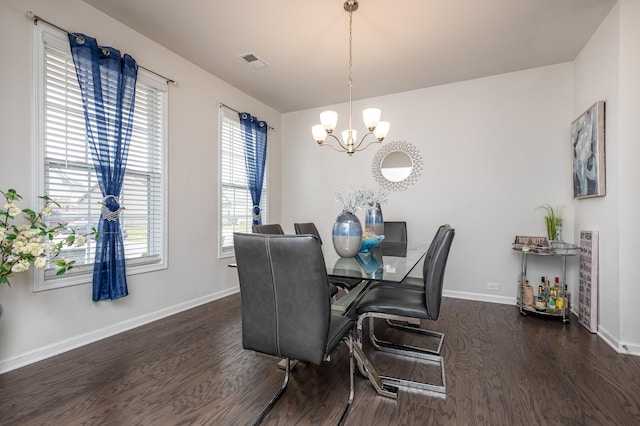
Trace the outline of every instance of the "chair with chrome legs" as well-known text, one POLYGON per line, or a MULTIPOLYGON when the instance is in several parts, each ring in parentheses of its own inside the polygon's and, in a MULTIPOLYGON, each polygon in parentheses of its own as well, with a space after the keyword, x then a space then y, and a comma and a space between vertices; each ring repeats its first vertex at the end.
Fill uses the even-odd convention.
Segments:
MULTIPOLYGON (((405 321, 414 319, 437 320, 439 315, 445 269, 455 230, 448 225, 443 225, 436 235, 426 256, 423 271, 423 284, 421 290, 412 285, 405 286, 401 284, 394 286, 383 283, 373 283, 369 290, 357 304, 356 311, 358 316, 357 327, 357 334, 358 344, 362 345, 362 332, 364 319, 370 318, 369 327, 371 333, 373 329, 373 320, 378 318, 405 321)), ((410 387, 442 393, 446 393, 444 359, 440 356, 418 347, 399 345, 384 341, 384 345, 379 345, 377 349, 396 354, 408 356, 428 361, 436 364, 440 367, 442 380, 440 384, 434 384, 399 378, 384 376, 379 376, 385 385, 410 387)), ((409 331, 432 335, 433 332, 415 327, 405 327, 409 331)), ((370 340, 375 341, 370 334, 370 340)))
MULTIPOLYGON (((254 224, 252 226, 252 232, 255 233, 265 234, 280 235, 284 235, 284 232, 280 224, 262 224, 258 225, 254 224)), ((335 284, 330 282, 329 285, 331 296, 335 297, 339 291, 338 286, 335 284)))
POLYGON ((284 381, 280 389, 255 420, 253 424, 259 424, 283 393, 287 386, 291 372, 291 359, 320 365, 337 347, 344 340, 349 348, 349 372, 350 388, 347 406, 342 413, 340 424, 344 423, 353 400, 354 390, 354 345, 352 334, 354 322, 350 318, 332 313, 327 274, 319 241, 315 237, 307 235, 278 235, 234 233, 234 245, 240 286, 242 319, 242 336, 243 348, 280 357, 286 358, 286 364, 284 381))
POLYGON ((254 224, 252 226, 252 232, 254 233, 269 234, 284 234, 284 232, 280 224, 262 224, 258 225, 254 224))
MULTIPOLYGON (((420 319, 413 319, 403 324, 395 322, 390 319, 385 319, 386 323, 393 328, 420 333, 437 338, 434 349, 426 348, 422 348, 423 352, 439 355, 443 346, 444 334, 436 331, 420 328, 420 319)), ((425 272, 423 266, 423 277, 407 277, 399 284, 406 288, 410 288, 420 291, 424 291, 424 276, 425 272)), ((425 266, 426 264, 426 259, 432 256, 434 251, 439 244, 445 232, 450 227, 447 225, 441 225, 433 238, 425 257, 425 266)), ((372 320, 369 332, 370 340, 373 347, 377 349, 382 350, 389 345, 395 345, 382 340, 380 340, 376 337, 373 322, 372 320)), ((386 286, 396 288, 396 284, 380 282, 374 284, 378 286, 386 286)))
MULTIPOLYGON (((296 234, 308 234, 316 236, 322 245, 322 240, 317 229, 317 228, 313 222, 307 222, 305 223, 294 223, 294 227, 296 234)), ((330 278, 330 282, 338 287, 342 288, 347 293, 351 290, 363 281, 361 279, 353 278, 354 279, 346 278, 330 278)))
POLYGON ((406 256, 407 236, 407 225, 405 221, 384 221, 384 232, 385 238, 380 244, 381 251, 383 255, 392 256, 399 256, 401 257, 406 256))

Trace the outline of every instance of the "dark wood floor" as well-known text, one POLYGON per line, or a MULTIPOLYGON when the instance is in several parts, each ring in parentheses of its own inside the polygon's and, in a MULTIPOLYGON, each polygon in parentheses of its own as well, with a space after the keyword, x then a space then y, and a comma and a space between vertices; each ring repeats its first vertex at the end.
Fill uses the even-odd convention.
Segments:
MULTIPOLYGON (((242 350, 241 339, 239 295, 226 298, 11 372, 0 375, 0 425, 244 425, 251 421, 281 384, 283 375, 274 358, 242 350)), ((447 396, 440 398, 417 391, 402 391, 396 401, 378 396, 366 379, 357 374, 355 399, 347 423, 354 425, 640 425, 640 358, 617 354, 600 339, 589 333, 573 319, 571 324, 535 317, 521 317, 513 306, 445 298, 439 320, 428 325, 447 334, 443 351, 446 361, 447 396)), ((263 423, 271 425, 336 424, 348 395, 348 352, 343 345, 330 360, 319 366, 300 364, 295 368, 289 388, 263 423)), ((381 372, 394 372, 423 377, 430 375, 429 368, 411 361, 401 361, 366 350, 381 372)))

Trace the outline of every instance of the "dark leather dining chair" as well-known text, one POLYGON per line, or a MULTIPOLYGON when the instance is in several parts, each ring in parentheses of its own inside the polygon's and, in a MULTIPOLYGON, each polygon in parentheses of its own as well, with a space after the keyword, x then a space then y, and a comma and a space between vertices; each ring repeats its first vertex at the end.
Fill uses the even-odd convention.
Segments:
POLYGON ((384 221, 384 232, 385 238, 380 244, 382 255, 393 256, 397 256, 401 257, 406 256, 407 236, 407 225, 405 221, 384 221))
MULTIPOLYGON (((262 224, 258 225, 252 224, 252 232, 255 233, 267 234, 280 235, 284 235, 284 232, 280 224, 262 224)), ((335 297, 339 291, 338 286, 334 283, 330 282, 329 285, 331 297, 335 297)), ((316 238, 320 239, 319 234, 316 238)))
MULTIPOLYGON (((330 283, 334 285, 343 289, 347 293, 351 290, 356 286, 362 282, 362 280, 357 278, 330 278, 330 283)), ((304 223, 294 223, 294 229, 297 234, 307 234, 316 236, 322 245, 322 240, 317 229, 317 228, 313 222, 306 222, 304 223)))
POLYGON ((254 424, 260 423, 286 389, 291 372, 291 359, 320 365, 337 347, 344 340, 349 348, 350 391, 347 406, 343 411, 340 424, 344 423, 353 400, 354 390, 354 348, 352 336, 354 322, 348 317, 332 313, 327 274, 319 239, 308 235, 278 235, 234 233, 234 243, 240 287, 242 318, 242 348, 280 357, 286 358, 285 379, 280 389, 255 420, 254 424))
POLYGON ((262 224, 258 225, 254 224, 252 226, 252 232, 254 233, 269 234, 284 234, 284 232, 280 224, 262 224))
MULTIPOLYGON (((436 338, 435 349, 427 348, 420 348, 422 349, 412 348, 415 350, 421 350, 428 353, 439 355, 443 345, 444 337, 444 333, 420 328, 420 319, 413 319, 404 323, 399 323, 390 319, 385 319, 386 323, 393 328, 419 333, 436 338)), ((431 242, 425 257, 425 262, 423 266, 423 277, 406 277, 400 284, 403 288, 424 291, 424 269, 427 260, 433 256, 434 251, 438 248, 445 233, 451 227, 448 225, 441 225, 437 231, 431 242)), ((395 344, 380 340, 376 337, 375 332, 374 324, 372 323, 369 330, 370 341, 373 347, 379 350, 383 350, 390 345, 394 348, 395 344)), ((379 282, 373 284, 379 287, 383 286, 396 288, 398 284, 379 282)))
MULTIPOLYGON (((421 289, 411 285, 407 286, 400 284, 393 286, 383 283, 373 283, 370 289, 357 304, 356 311, 358 316, 357 327, 358 344, 362 344, 363 323, 368 317, 370 333, 373 329, 374 318, 379 318, 403 321, 415 319, 437 320, 439 315, 445 269, 452 242, 456 231, 448 225, 443 225, 434 238, 432 245, 426 254, 423 269, 423 285, 421 289)), ((442 357, 416 347, 396 345, 385 341, 385 345, 377 348, 384 351, 420 359, 437 364, 441 370, 441 384, 425 383, 407 379, 380 376, 383 382, 388 385, 410 387, 442 393, 446 392, 444 361, 442 357)), ((408 330, 425 334, 431 334, 431 330, 425 330, 415 327, 407 327, 408 330)))

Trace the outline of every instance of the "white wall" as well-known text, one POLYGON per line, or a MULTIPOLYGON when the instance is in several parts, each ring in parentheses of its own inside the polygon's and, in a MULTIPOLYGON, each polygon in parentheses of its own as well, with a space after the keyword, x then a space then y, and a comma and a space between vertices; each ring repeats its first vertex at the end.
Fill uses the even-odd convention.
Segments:
MULTIPOLYGON (((571 202, 571 161, 569 125, 573 115, 573 64, 566 63, 557 65, 391 95, 354 103, 354 126, 362 133, 360 111, 369 106, 377 106, 383 109, 383 118, 391 122, 391 130, 387 141, 404 140, 418 146, 424 158, 424 171, 418 182, 405 191, 391 193, 388 203, 382 206, 385 220, 407 220, 411 239, 429 242, 440 224, 449 223, 457 230, 449 260, 444 289, 448 295, 510 303, 515 303, 520 258, 510 249, 515 235, 546 235, 542 211, 535 208, 545 203, 570 206, 571 202), (499 293, 487 291, 487 283, 500 283, 499 293)), ((294 221, 315 221, 326 244, 330 244, 331 227, 341 207, 334 201, 333 186, 346 190, 364 185, 375 186, 371 171, 371 162, 380 145, 375 145, 350 157, 327 148, 318 147, 311 136, 310 127, 319 121, 320 108, 284 114, 283 119, 282 184, 282 225, 292 233, 294 221)), ((530 262, 530 276, 559 275, 560 262, 530 262)), ((331 106, 339 113, 338 131, 346 124, 347 104, 331 106)), ((567 211, 567 229, 573 229, 570 207, 567 211)), ((357 93, 357 72, 353 91, 357 93)), ((570 233, 565 240, 572 241, 570 233)))
POLYGON ((578 235, 579 230, 597 230, 599 234, 599 274, 598 323, 599 332, 609 341, 617 340, 620 335, 619 313, 620 303, 619 274, 619 235, 620 225, 617 213, 620 209, 619 118, 618 94, 619 90, 619 53, 618 48, 619 26, 619 3, 609 14, 575 60, 575 95, 573 113, 573 120, 598 100, 605 100, 605 106, 606 196, 573 201, 575 216, 574 234, 578 235))
POLYGON ((578 115, 594 102, 601 99, 606 100, 606 163, 607 197, 574 201, 575 229, 595 229, 600 231, 600 239, 598 333, 613 347, 623 353, 640 354, 640 312, 637 308, 637 302, 640 298, 640 288, 637 281, 637 263, 640 256, 640 247, 637 243, 640 232, 640 224, 637 213, 640 208, 640 194, 638 190, 640 171, 637 166, 637 160, 640 156, 640 81, 640 53, 637 48, 640 37, 640 3, 635 0, 620 0, 611 11, 579 55, 575 61, 575 87, 574 116, 578 115))
POLYGON ((620 24, 619 50, 620 54, 619 71, 619 84, 620 90, 618 95, 619 107, 619 163, 620 167, 619 178, 620 196, 619 211, 620 231, 620 346, 622 350, 640 353, 640 311, 637 303, 640 299, 640 288, 638 284, 637 263, 640 256, 640 247, 637 240, 640 235, 640 222, 637 215, 640 210, 640 192, 637 187, 640 180, 640 169, 637 165, 640 154, 640 52, 637 45, 640 38, 640 3, 636 0, 622 0, 620 4, 619 20, 620 24))
POLYGON ((163 271, 129 277, 129 296, 119 300, 93 303, 90 284, 32 294, 30 272, 12 277, 12 288, 0 285, 0 302, 4 307, 0 337, 0 372, 7 370, 172 313, 237 291, 236 271, 227 267, 229 259, 217 259, 218 187, 218 103, 222 102, 237 109, 250 111, 277 129, 270 134, 269 178, 274 191, 270 204, 273 218, 278 219, 280 202, 280 114, 84 3, 77 0, 5 0, 0 3, 0 56, 4 58, 0 83, 0 129, 0 188, 14 187, 27 201, 32 199, 31 105, 32 101, 32 49, 33 23, 24 16, 28 10, 70 31, 84 32, 97 38, 99 43, 113 46, 133 56, 139 64, 176 80, 178 85, 169 87, 169 138, 168 161, 169 189, 169 268, 163 271))

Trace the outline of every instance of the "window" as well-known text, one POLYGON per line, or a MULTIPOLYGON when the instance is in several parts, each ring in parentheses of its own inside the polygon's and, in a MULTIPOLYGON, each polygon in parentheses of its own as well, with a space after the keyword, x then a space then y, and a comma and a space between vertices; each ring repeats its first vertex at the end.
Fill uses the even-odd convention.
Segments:
MULTIPOLYGON (((220 111, 220 201, 220 225, 219 230, 220 240, 219 244, 220 258, 234 255, 233 242, 233 232, 251 232, 253 218, 252 209, 253 204, 247 183, 244 149, 245 144, 239 119, 238 113, 221 106, 220 111)), ((267 207, 268 203, 267 184, 267 174, 265 174, 260 205, 263 224, 268 222, 267 207)))
MULTIPOLYGON (((63 223, 75 228, 79 233, 86 233, 98 225, 102 196, 96 177, 92 157, 86 140, 84 117, 80 91, 66 34, 40 22, 36 25, 35 50, 36 113, 35 126, 36 180, 40 194, 46 194, 61 204, 48 219, 52 223, 63 223)), ((133 129, 124 182, 120 200, 125 209, 120 218, 122 228, 128 275, 165 268, 166 240, 165 212, 166 208, 165 162, 167 82, 139 68, 137 81, 133 129)), ((34 290, 43 290, 91 281, 95 251, 95 242, 90 240, 84 248, 65 249, 60 256, 77 261, 75 267, 65 275, 57 277, 54 268, 49 268, 35 278, 34 290)))

